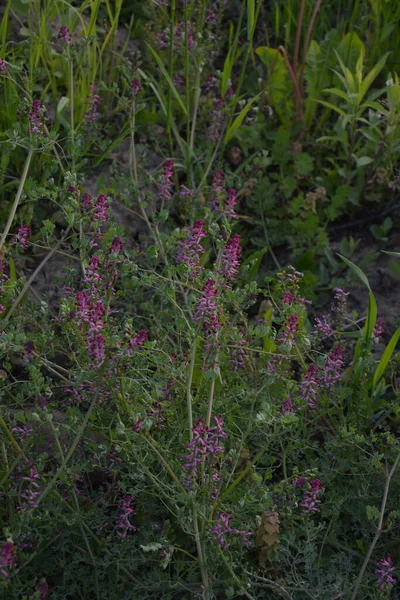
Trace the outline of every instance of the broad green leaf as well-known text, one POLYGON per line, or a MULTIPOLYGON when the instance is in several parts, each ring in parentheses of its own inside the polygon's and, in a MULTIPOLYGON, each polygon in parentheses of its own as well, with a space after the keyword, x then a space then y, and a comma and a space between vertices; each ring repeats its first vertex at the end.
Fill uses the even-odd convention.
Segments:
POLYGON ((187 114, 186 108, 179 93, 178 92, 170 76, 166 70, 163 64, 161 59, 158 55, 156 51, 148 44, 147 45, 165 78, 172 93, 175 97, 186 118, 187 114))
POLYGON ((398 328, 387 345, 379 363, 375 371, 373 378, 372 387, 373 391, 375 390, 378 383, 383 376, 388 366, 399 339, 400 337, 400 328, 398 328))
POLYGON ((388 51, 378 62, 365 77, 360 87, 361 99, 365 96, 369 89, 371 85, 383 68, 390 53, 388 51))
POLYGON ((361 52, 365 49, 364 44, 356 33, 350 32, 342 39, 337 49, 337 53, 345 64, 352 70, 355 70, 356 64, 361 52))
POLYGON ((57 107, 56 111, 57 113, 61 113, 64 108, 69 104, 69 98, 65 96, 62 96, 59 101, 57 107))
POLYGON ((346 117, 346 113, 343 110, 336 106, 328 102, 321 100, 317 100, 315 101, 339 113, 342 117, 346 117))
POLYGON ((345 84, 348 92, 355 93, 357 92, 357 86, 355 85, 355 81, 353 75, 351 71, 344 63, 337 52, 336 53, 337 57, 341 68, 345 79, 345 84))
POLYGON ((290 125, 293 112, 293 85, 283 57, 278 50, 264 46, 256 49, 256 53, 260 58, 263 63, 267 66, 269 75, 267 87, 269 104, 274 108, 280 119, 283 124, 290 125))
POLYGON ((357 165, 358 168, 369 165, 370 164, 374 161, 373 160, 371 157, 366 156, 362 156, 360 157, 355 157, 355 158, 357 165))
POLYGON ((349 102, 349 96, 344 91, 337 88, 327 88, 323 90, 322 89, 323 93, 329 93, 335 95, 336 95, 342 98, 347 102, 349 102))

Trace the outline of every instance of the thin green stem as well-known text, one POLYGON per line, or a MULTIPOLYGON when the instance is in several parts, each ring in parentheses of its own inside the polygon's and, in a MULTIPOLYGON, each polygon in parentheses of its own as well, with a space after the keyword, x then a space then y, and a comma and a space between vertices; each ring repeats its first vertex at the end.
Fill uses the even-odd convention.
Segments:
POLYGON ((63 458, 62 463, 49 483, 43 491, 41 495, 37 501, 37 506, 44 500, 55 485, 59 477, 67 465, 69 461, 74 453, 80 441, 88 423, 97 401, 97 396, 95 396, 92 401, 86 414, 84 420, 81 425, 76 436, 74 441, 71 446, 66 456, 63 458))
POLYGON ((391 480, 397 468, 400 458, 400 453, 396 458, 392 468, 386 477, 386 481, 382 500, 380 514, 377 529, 366 556, 357 579, 351 598, 351 600, 355 600, 365 572, 374 549, 382 532, 383 523, 391 480))
POLYGON ((19 185, 15 199, 8 218, 7 223, 2 235, 0 242, 0 253, 3 248, 5 244, 8 234, 12 226, 14 219, 21 197, 28 173, 31 161, 33 154, 33 149, 34 148, 30 147, 28 153, 25 163, 23 173, 19 185))
POLYGON ((187 416, 188 420, 189 438, 191 442, 193 435, 193 419, 192 398, 192 394, 191 389, 192 385, 195 362, 196 351, 197 343, 197 337, 195 337, 192 348, 191 357, 189 365, 188 377, 187 384, 187 416))
POLYGON ((2 416, 0 416, 0 424, 9 440, 13 446, 16 451, 20 454, 23 452, 15 439, 12 434, 2 416))

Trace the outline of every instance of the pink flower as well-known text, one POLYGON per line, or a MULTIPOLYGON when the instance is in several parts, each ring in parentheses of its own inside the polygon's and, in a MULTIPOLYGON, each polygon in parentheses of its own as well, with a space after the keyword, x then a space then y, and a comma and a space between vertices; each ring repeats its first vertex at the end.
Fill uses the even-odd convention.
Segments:
POLYGON ((134 97, 138 95, 141 89, 141 83, 139 78, 138 77, 134 77, 131 82, 131 86, 132 94, 134 97))
POLYGON ((318 504, 321 504, 321 500, 317 497, 322 490, 322 482, 317 479, 310 481, 310 489, 306 491, 300 505, 304 510, 305 513, 315 513, 319 512, 318 504))
POLYGON ((207 136, 210 141, 216 141, 220 139, 222 135, 223 125, 223 118, 224 100, 221 98, 214 98, 210 117, 211 122, 207 132, 207 136))
POLYGON ((236 529, 231 527, 229 523, 232 515, 232 511, 226 513, 218 512, 219 522, 214 527, 209 530, 215 537, 217 542, 222 549, 226 549, 229 545, 226 539, 226 535, 229 534, 239 535, 245 543, 248 543, 248 538, 255 534, 252 532, 248 532, 241 530, 236 529))
POLYGON ((330 388, 339 381, 342 375, 342 371, 344 366, 343 348, 339 344, 335 349, 331 351, 327 358, 324 370, 324 373, 321 382, 325 387, 330 388))
POLYGON ((168 202, 172 200, 173 181, 174 169, 174 165, 173 161, 169 159, 165 163, 163 173, 160 177, 158 185, 159 190, 158 193, 158 199, 163 202, 167 201, 168 202))
POLYGON ((92 196, 88 193, 87 192, 83 194, 81 201, 81 203, 83 210, 87 210, 91 208, 92 206, 92 200, 93 200, 92 196))
POLYGON ((385 322, 383 318, 379 317, 376 321, 373 331, 373 337, 377 339, 379 341, 385 332, 385 322))
POLYGON ((198 220, 193 225, 191 229, 187 231, 186 237, 187 238, 180 243, 177 255, 177 259, 178 263, 182 263, 189 267, 189 278, 194 279, 198 276, 199 272, 202 268, 199 264, 200 256, 205 251, 200 242, 207 235, 204 229, 204 221, 198 220))
MULTIPOLYGON (((224 423, 222 419, 212 415, 216 426, 210 427, 206 426, 203 419, 200 419, 197 424, 193 427, 193 438, 185 447, 189 453, 182 458, 184 471, 186 471, 187 475, 183 486, 187 489, 191 488, 193 481, 203 473, 199 473, 199 467, 207 462, 212 470, 216 465, 218 457, 222 455, 224 451, 224 447, 222 444, 222 439, 227 438, 227 434, 223 430, 224 423)), ((205 468, 204 472, 208 472, 205 468)))
POLYGON ((9 569, 17 566, 15 558, 15 545, 11 542, 6 542, 1 546, 0 563, 0 573, 6 578, 10 577, 9 569))
POLYGON ((238 218, 234 210, 235 205, 238 203, 236 190, 232 188, 227 191, 227 193, 223 184, 224 180, 223 172, 220 170, 213 175, 213 183, 210 192, 210 203, 217 213, 225 215, 226 217, 235 219, 238 218))
POLYGON ((32 104, 31 110, 29 114, 30 133, 35 134, 43 134, 44 132, 43 130, 44 126, 42 118, 43 109, 40 100, 34 100, 32 104))
POLYGON ((72 39, 70 32, 66 26, 62 26, 60 29, 57 37, 63 41, 66 45, 69 45, 71 43, 72 39))
POLYGON ((297 489, 303 489, 307 484, 307 480, 303 477, 298 477, 294 479, 292 483, 293 487, 297 489))
POLYGON ((280 414, 283 415, 290 414, 294 412, 293 402, 292 402, 291 398, 287 397, 283 402, 281 406, 280 414))
POLYGON ((215 287, 215 282, 213 279, 209 279, 205 284, 203 288, 203 294, 199 300, 195 314, 193 318, 196 321, 203 320, 203 326, 206 332, 216 332, 221 326, 217 313, 217 291, 215 287))
POLYGON ((316 329, 315 333, 319 332, 327 336, 328 336, 332 335, 333 331, 329 323, 328 318, 326 315, 322 315, 321 319, 316 317, 314 321, 316 329))
POLYGON ((115 254, 121 252, 123 249, 124 248, 123 243, 120 237, 118 236, 116 236, 113 240, 113 241, 110 247, 110 252, 115 254))
POLYGON ((101 100, 101 96, 96 93, 98 87, 97 84, 91 83, 90 85, 91 91, 87 98, 86 104, 88 107, 85 113, 83 120, 83 125, 93 124, 100 116, 99 109, 98 111, 101 100))
POLYGON ((249 342, 243 338, 238 341, 238 348, 232 348, 230 355, 229 363, 233 366, 234 371, 236 372, 245 366, 245 361, 246 353, 245 348, 249 342))
POLYGON ((3 59, 0 58, 0 75, 4 76, 8 74, 8 67, 6 63, 3 59))
POLYGON ((317 371, 317 367, 315 364, 311 364, 308 369, 304 375, 303 381, 299 383, 300 395, 302 398, 310 408, 315 408, 316 404, 316 399, 320 385, 319 379, 316 376, 317 371))
POLYGON ((240 234, 235 234, 228 242, 223 250, 222 254, 221 263, 221 269, 220 274, 224 277, 229 281, 233 281, 237 274, 240 264, 241 247, 240 244, 240 234))
POLYGON ((39 600, 45 600, 48 596, 49 590, 49 586, 47 582, 43 582, 38 584, 37 590, 39 593, 39 600))
POLYGON ((130 518, 134 515, 136 515, 136 511, 132 507, 131 505, 133 501, 132 497, 128 495, 124 497, 119 506, 119 514, 117 518, 117 533, 122 541, 126 538, 129 531, 135 531, 138 529, 130 522, 130 518))
POLYGON ((377 585, 381 593, 388 585, 391 586, 397 584, 397 579, 393 575, 395 571, 392 560, 390 554, 387 554, 387 556, 381 559, 378 564, 380 568, 375 571, 378 576, 377 585))
POLYGON ((23 226, 17 228, 17 233, 15 234, 11 243, 17 247, 21 248, 24 250, 26 250, 28 246, 28 242, 30 235, 31 231, 29 225, 21 225, 23 226))
POLYGON ((287 320, 282 329, 282 333, 281 337, 276 340, 282 343, 289 344, 290 346, 294 346, 295 336, 297 332, 298 334, 299 328, 299 317, 295 314, 291 314, 287 320))
POLYGON ((129 344, 131 348, 135 349, 140 347, 144 345, 148 338, 148 334, 147 330, 143 329, 141 329, 134 337, 130 339, 129 344))
POLYGON ((104 194, 100 194, 97 198, 94 204, 94 207, 92 221, 96 221, 101 223, 105 223, 108 219, 109 205, 107 198, 104 194))

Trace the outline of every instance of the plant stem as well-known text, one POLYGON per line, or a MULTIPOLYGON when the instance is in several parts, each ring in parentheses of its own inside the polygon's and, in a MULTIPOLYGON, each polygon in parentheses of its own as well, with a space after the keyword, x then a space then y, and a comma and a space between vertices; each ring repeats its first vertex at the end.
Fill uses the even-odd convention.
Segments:
POLYGON ((187 386, 187 413, 189 433, 189 438, 191 442, 193 435, 193 423, 192 400, 192 396, 191 389, 193 378, 194 369, 195 363, 195 359, 197 343, 197 337, 194 338, 189 368, 187 386))
POLYGON ((83 423, 79 429, 74 441, 71 446, 65 458, 63 458, 62 463, 58 469, 50 482, 46 487, 39 498, 37 500, 37 505, 39 505, 45 498, 53 488, 62 472, 67 465, 69 461, 76 449, 78 445, 85 430, 97 401, 97 396, 95 396, 92 401, 86 414, 83 423))
POLYGON ((372 554, 382 532, 383 523, 386 507, 391 480, 397 468, 400 458, 400 453, 396 458, 396 459, 392 468, 387 475, 381 506, 380 515, 377 530, 370 546, 359 574, 350 600, 355 600, 357 596, 362 580, 372 554))
POLYGON ((2 416, 0 416, 0 424, 3 429, 4 430, 6 435, 17 452, 20 454, 23 452, 15 439, 12 434, 2 416))
POLYGON ((8 218, 7 223, 2 235, 0 242, 0 253, 4 246, 8 234, 11 228, 21 197, 27 176, 29 168, 33 154, 33 149, 34 148, 30 147, 28 153, 25 163, 23 173, 19 185, 15 199, 8 218))

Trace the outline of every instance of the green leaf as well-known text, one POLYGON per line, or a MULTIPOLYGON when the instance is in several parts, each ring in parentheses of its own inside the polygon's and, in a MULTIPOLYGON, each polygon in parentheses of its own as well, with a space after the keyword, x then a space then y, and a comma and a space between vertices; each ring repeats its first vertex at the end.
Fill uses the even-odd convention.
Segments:
POLYGON ((328 102, 321 100, 315 100, 319 103, 339 113, 342 117, 346 117, 346 113, 341 109, 334 105, 328 102))
POLYGON ((254 33, 255 21, 255 0, 247 0, 247 37, 248 41, 251 41, 254 33))
POLYGON ((355 157, 355 159, 357 164, 357 168, 363 167, 368 165, 375 161, 373 161, 373 159, 367 156, 363 156, 359 157, 355 157))
POLYGON ((152 54, 165 78, 172 93, 176 99, 185 117, 187 116, 186 108, 179 93, 178 92, 170 76, 166 70, 163 64, 161 59, 155 50, 148 44, 146 44, 152 54))
POLYGON ((232 139, 242 123, 253 103, 259 98, 260 94, 258 95, 247 102, 247 103, 240 112, 231 125, 228 129, 225 135, 224 142, 226 144, 232 139))
POLYGON ((353 32, 349 32, 342 40, 337 48, 337 53, 342 60, 350 69, 355 70, 356 65, 360 55, 363 51, 363 49, 365 54, 365 48, 363 43, 357 34, 353 32))
POLYGON ((256 49, 256 53, 268 69, 268 81, 267 88, 269 104, 273 107, 283 124, 287 125, 291 124, 293 109, 293 85, 286 65, 283 57, 279 51, 275 49, 264 46, 256 49))
POLYGON ((388 57, 391 52, 387 52, 378 62, 365 77, 360 87, 361 99, 365 96, 373 82, 379 74, 384 66, 388 57))
POLYGON ((387 345, 373 376, 372 389, 374 391, 381 378, 382 378, 388 366, 400 337, 400 328, 398 328, 387 345))
POLYGON ((303 152, 296 155, 294 160, 295 164, 296 170, 300 175, 305 176, 309 175, 313 170, 314 160, 307 152, 303 152))
POLYGON ((58 102, 56 111, 57 113, 61 113, 64 108, 69 104, 69 98, 65 96, 62 96, 58 102))
MULTIPOLYGON (((377 316, 377 304, 374 296, 371 289, 368 279, 361 269, 356 265, 342 255, 338 254, 339 256, 349 267, 365 285, 369 291, 369 296, 368 311, 366 320, 365 324, 363 328, 363 338, 367 341, 371 339, 377 316)), ((355 352, 355 360, 360 356, 361 352, 361 346, 357 345, 355 352)))
POLYGON ((342 98, 347 102, 349 102, 349 96, 344 91, 337 88, 327 88, 321 91, 324 93, 329 93, 335 95, 336 95, 342 98))

